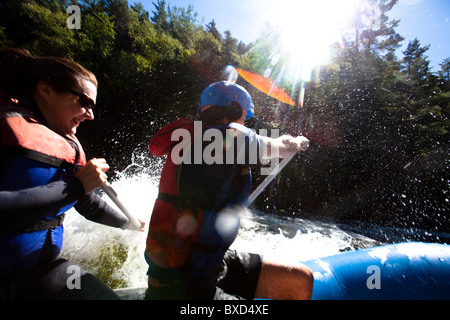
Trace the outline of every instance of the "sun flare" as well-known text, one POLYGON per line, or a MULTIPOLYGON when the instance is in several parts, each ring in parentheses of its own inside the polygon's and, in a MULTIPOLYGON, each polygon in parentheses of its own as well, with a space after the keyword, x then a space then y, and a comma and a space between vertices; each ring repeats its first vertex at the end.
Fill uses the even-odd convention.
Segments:
POLYGON ((266 9, 270 12, 270 24, 274 26, 279 34, 279 42, 276 49, 272 63, 278 63, 277 54, 282 55, 286 57, 289 62, 285 72, 289 73, 291 77, 300 78, 305 81, 309 80, 312 69, 327 62, 330 56, 330 47, 331 45, 342 41, 342 35, 349 26, 356 10, 356 6, 359 0, 278 0, 279 1, 267 3, 266 9))

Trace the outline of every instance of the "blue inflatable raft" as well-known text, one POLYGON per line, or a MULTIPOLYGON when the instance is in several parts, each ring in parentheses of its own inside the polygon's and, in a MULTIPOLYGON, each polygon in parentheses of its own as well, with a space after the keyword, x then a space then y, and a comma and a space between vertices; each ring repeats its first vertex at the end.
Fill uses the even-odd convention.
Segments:
MULTIPOLYGON (((410 242, 376 247, 338 254, 333 256, 302 262, 311 269, 314 275, 313 300, 411 300, 415 299, 426 300, 450 300, 450 245, 410 242)), ((144 298, 146 288, 129 288, 116 290, 120 298, 128 300, 140 300, 144 298)))
POLYGON ((309 267, 314 275, 313 300, 374 300, 381 299, 385 300, 438 299, 450 299, 450 246, 442 244, 419 243, 413 242, 389 245, 353 251, 313 260, 302 263, 309 267))

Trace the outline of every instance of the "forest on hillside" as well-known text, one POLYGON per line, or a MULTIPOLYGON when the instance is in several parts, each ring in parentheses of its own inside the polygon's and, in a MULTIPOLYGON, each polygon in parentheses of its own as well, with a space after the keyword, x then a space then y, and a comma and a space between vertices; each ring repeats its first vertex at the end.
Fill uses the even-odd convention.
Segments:
MULTIPOLYGON (((286 105, 260 92, 241 79, 237 81, 249 90, 255 102, 255 116, 247 125, 253 128, 277 128, 294 135, 299 130, 311 140, 311 148, 289 164, 255 204, 258 209, 279 214, 286 212, 330 217, 348 222, 364 221, 382 225, 418 228, 440 232, 450 232, 449 214, 449 158, 450 58, 443 60, 439 70, 431 70, 427 52, 430 47, 417 39, 410 41, 400 57, 397 52, 404 39, 395 31, 401 21, 389 19, 388 13, 399 0, 361 0, 367 3, 366 8, 377 7, 379 24, 371 23, 374 10, 361 10, 352 23, 352 30, 334 47, 330 63, 314 70, 311 80, 306 83, 303 107, 286 105)), ((204 23, 190 4, 185 8, 168 6, 164 0, 155 0, 153 9, 147 12, 141 3, 131 4, 126 0, 94 0, 76 1, 54 0, 3 0, 0 4, 0 46, 27 48, 32 54, 64 56, 73 59, 95 73, 99 82, 96 119, 80 127, 78 136, 85 148, 88 157, 104 156, 114 170, 119 171, 128 166, 133 156, 145 155, 149 138, 163 125, 181 117, 195 118, 199 98, 204 88, 211 83, 222 79, 222 71, 228 64, 263 75, 271 64, 275 75, 280 64, 273 66, 272 55, 280 34, 268 24, 253 43, 244 43, 228 32, 220 33, 214 20, 204 23), (68 29, 67 22, 70 15, 66 9, 72 4, 82 9, 80 29, 68 29)), ((288 80, 278 84, 293 96, 300 95, 288 80)), ((258 184, 263 177, 255 174, 254 185, 258 184)))

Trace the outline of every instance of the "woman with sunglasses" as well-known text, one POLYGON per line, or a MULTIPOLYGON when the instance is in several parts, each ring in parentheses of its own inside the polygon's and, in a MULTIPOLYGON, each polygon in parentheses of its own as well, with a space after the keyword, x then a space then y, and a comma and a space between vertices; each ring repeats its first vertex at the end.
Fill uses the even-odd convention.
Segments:
POLYGON ((81 145, 75 136, 78 127, 83 121, 94 119, 93 110, 97 93, 97 81, 94 75, 80 65, 68 59, 53 57, 33 57, 26 50, 11 49, 0 49, 0 58, 0 211, 0 296, 11 298, 116 299, 115 293, 90 274, 58 256, 63 244, 63 229, 62 224, 65 212, 72 207, 89 220, 126 230, 129 221, 92 192, 106 181, 109 167, 104 159, 92 159, 87 162, 81 145))

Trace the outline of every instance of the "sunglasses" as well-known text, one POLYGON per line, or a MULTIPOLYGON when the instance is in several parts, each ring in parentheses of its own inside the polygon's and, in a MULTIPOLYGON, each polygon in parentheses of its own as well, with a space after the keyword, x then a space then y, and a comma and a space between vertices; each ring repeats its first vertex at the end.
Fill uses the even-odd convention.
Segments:
POLYGON ((78 101, 81 106, 86 109, 94 109, 96 106, 94 100, 85 94, 82 94, 70 89, 67 89, 67 91, 76 96, 77 96, 79 101, 78 101))

